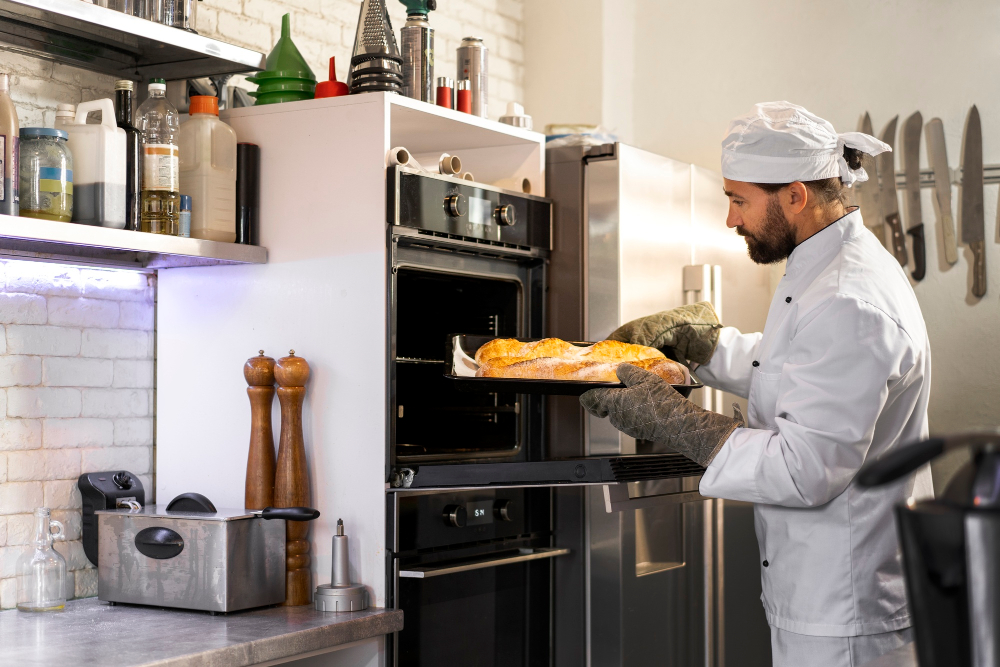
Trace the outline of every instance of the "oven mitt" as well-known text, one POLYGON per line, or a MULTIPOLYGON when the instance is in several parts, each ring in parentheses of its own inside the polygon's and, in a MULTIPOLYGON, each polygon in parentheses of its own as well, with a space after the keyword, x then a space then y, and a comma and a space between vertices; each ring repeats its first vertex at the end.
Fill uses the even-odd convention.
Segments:
POLYGON ((634 320, 623 325, 614 331, 607 339, 657 348, 668 346, 673 348, 686 360, 700 364, 706 364, 711 358, 718 342, 719 332, 722 327, 712 305, 706 301, 690 304, 634 320))
POLYGON ((589 413, 600 418, 608 417, 612 425, 620 431, 635 438, 659 443, 707 467, 735 429, 745 426, 741 415, 736 419, 703 409, 683 397, 663 379, 651 372, 623 363, 618 367, 617 376, 627 387, 622 389, 593 389, 581 395, 580 402, 589 413))

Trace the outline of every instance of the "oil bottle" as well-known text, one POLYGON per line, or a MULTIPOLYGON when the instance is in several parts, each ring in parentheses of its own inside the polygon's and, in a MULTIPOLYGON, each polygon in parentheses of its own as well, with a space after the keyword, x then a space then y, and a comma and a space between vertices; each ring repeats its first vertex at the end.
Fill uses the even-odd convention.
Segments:
POLYGON ((179 230, 180 197, 179 186, 179 156, 178 139, 180 124, 178 110, 166 99, 166 87, 164 79, 151 79, 148 85, 148 97, 137 110, 138 128, 142 132, 143 154, 142 204, 140 227, 141 231, 160 234, 178 235, 179 230))
POLYGON ((0 76, 0 214, 18 216, 19 199, 18 195, 19 179, 18 173, 19 165, 19 126, 17 114, 13 103, 9 95, 9 75, 3 72, 0 76))

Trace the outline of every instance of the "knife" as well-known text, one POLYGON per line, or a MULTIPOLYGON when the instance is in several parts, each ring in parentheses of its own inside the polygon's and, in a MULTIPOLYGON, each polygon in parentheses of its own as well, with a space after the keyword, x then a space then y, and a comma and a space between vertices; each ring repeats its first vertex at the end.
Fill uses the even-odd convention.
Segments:
POLYGON ((945 260, 952 265, 957 263, 958 259, 954 223, 951 206, 951 179, 947 155, 943 123, 940 118, 932 118, 925 127, 925 136, 928 153, 928 158, 934 172, 935 184, 935 192, 939 213, 939 223, 942 229, 944 244, 945 260))
POLYGON ((962 239, 969 247, 973 254, 972 277, 972 294, 977 297, 985 296, 986 289, 985 238, 983 200, 984 194, 982 140, 980 117, 977 107, 973 105, 968 115, 963 142, 961 163, 963 168, 959 217, 962 229, 962 239))
MULTIPOLYGON (((907 262, 907 252, 899 213, 896 193, 894 159, 894 152, 888 151, 880 154, 876 159, 878 172, 880 177, 880 195, 879 200, 884 219, 890 225, 892 251, 900 265, 905 266, 907 262)), ((897 120, 898 116, 891 119, 882 132, 880 139, 894 149, 897 120)))
POLYGON ((925 275, 925 245, 921 206, 919 150, 921 134, 923 127, 922 115, 918 110, 904 122, 901 160, 906 178, 906 194, 904 200, 907 221, 909 225, 906 233, 912 237, 912 249, 914 268, 911 274, 915 281, 921 281, 925 275))
MULTIPOLYGON (((885 226, 879 203, 879 182, 876 161, 873 156, 862 153, 862 167, 868 175, 868 181, 855 184, 856 194, 856 201, 866 225, 872 232, 883 246, 886 247, 885 226)), ((874 135, 870 117, 866 111, 859 125, 859 131, 869 135, 874 135)))

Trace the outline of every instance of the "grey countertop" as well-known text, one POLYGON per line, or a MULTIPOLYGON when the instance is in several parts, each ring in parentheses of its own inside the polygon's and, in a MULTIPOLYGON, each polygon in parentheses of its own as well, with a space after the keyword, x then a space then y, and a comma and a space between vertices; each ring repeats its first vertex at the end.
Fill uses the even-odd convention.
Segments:
POLYGON ((373 609, 357 612, 322 613, 311 607, 274 607, 214 616, 207 613, 127 605, 110 606, 93 598, 69 601, 64 611, 47 613, 0 612, 0 664, 21 667, 111 665, 119 667, 241 667, 316 651, 402 630, 404 613, 399 610, 373 609))

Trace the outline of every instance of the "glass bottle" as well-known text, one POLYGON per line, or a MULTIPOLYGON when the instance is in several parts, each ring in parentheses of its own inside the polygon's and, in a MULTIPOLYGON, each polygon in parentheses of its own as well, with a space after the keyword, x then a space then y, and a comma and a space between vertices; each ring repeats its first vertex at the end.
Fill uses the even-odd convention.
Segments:
POLYGON ((64 539, 64 528, 61 522, 50 519, 50 508, 41 507, 34 510, 35 526, 35 533, 32 550, 26 552, 18 559, 16 567, 16 581, 17 609, 23 611, 58 611, 64 608, 66 601, 66 561, 52 546, 54 539, 64 539))
POLYGON ((9 95, 9 75, 5 73, 0 73, 0 214, 7 215, 18 215, 19 189, 18 169, 19 165, 19 123, 15 107, 9 95))
POLYGON ((125 229, 136 231, 140 229, 141 207, 142 150, 142 135, 134 125, 132 101, 134 83, 130 80, 117 80, 115 84, 115 109, 117 126, 126 132, 126 154, 127 158, 126 185, 126 195, 127 201, 125 229))
POLYGON ((178 144, 180 124, 179 114, 166 97, 166 86, 163 79, 152 79, 148 86, 149 96, 137 109, 138 128, 142 133, 143 151, 142 205, 140 227, 141 231, 162 234, 177 235, 179 231, 179 153, 178 144))

